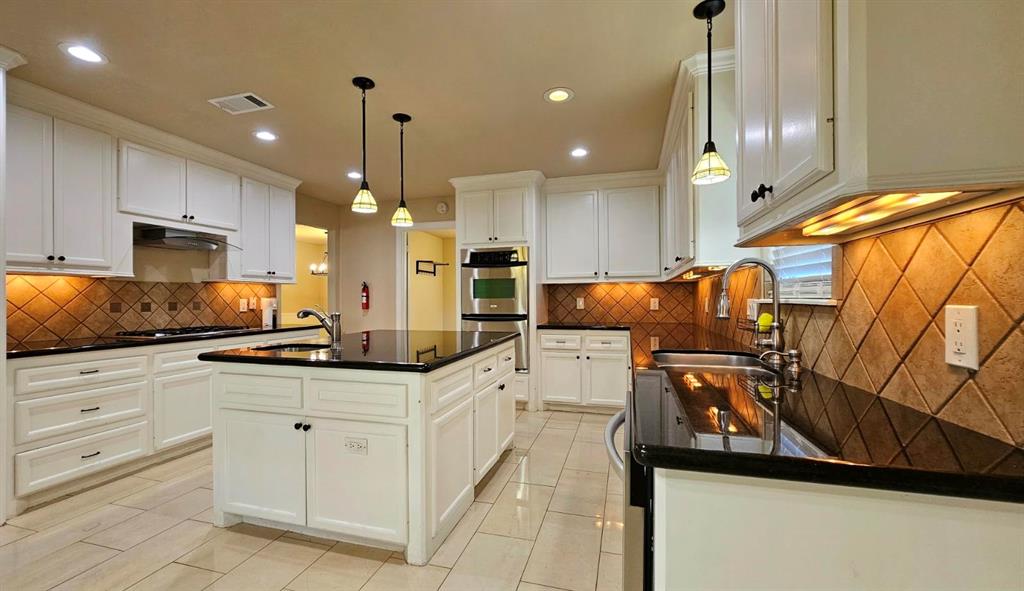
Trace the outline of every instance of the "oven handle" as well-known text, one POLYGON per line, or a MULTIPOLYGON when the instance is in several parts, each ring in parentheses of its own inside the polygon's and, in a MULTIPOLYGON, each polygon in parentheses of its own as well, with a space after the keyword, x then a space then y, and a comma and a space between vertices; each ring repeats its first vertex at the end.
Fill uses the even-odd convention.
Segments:
POLYGON ((626 411, 622 410, 617 413, 610 419, 605 428, 604 439, 607 454, 614 470, 620 479, 624 479, 624 461, 616 449, 614 438, 616 432, 624 425, 625 421, 626 411))
POLYGON ((528 319, 528 315, 524 314, 464 314, 460 317, 464 320, 486 322, 520 322, 528 319))
POLYGON ((503 263, 462 263, 461 268, 468 268, 472 269, 477 268, 485 269, 492 268, 502 268, 523 267, 528 266, 528 261, 513 261, 515 262, 503 263))

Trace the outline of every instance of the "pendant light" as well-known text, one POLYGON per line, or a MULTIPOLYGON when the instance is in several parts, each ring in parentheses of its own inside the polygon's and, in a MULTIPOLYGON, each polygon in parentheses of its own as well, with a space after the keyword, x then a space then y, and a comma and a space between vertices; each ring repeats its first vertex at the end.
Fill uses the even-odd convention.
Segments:
POLYGON ((375 88, 374 81, 366 77, 357 77, 352 80, 353 85, 361 90, 362 114, 362 181, 359 189, 353 201, 351 208, 353 212, 362 213, 375 213, 377 210, 377 204, 369 188, 366 173, 366 91, 375 88))
POLYGON ((404 124, 408 122, 412 119, 408 114, 402 113, 395 113, 392 118, 400 124, 400 202, 391 220, 391 225, 397 227, 413 227, 413 220, 411 214, 408 209, 404 197, 404 124))
POLYGON ((727 165, 718 152, 712 137, 712 35, 712 19, 723 11, 725 7, 725 0, 702 0, 693 10, 693 17, 707 22, 707 47, 708 57, 707 80, 708 97, 707 112, 708 139, 691 177, 691 183, 698 185, 704 185, 713 184, 727 180, 731 174, 727 165))

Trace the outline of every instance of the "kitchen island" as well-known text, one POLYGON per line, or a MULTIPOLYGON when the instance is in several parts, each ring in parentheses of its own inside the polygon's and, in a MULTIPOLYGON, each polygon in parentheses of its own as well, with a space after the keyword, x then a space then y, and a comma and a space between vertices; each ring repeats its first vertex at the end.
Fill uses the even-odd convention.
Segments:
POLYGON ((325 537, 403 551, 409 564, 424 565, 473 502, 475 486, 497 462, 503 451, 512 445, 515 409, 513 386, 515 333, 438 331, 371 331, 343 335, 340 351, 326 342, 205 352, 199 359, 214 363, 214 520, 219 527, 245 521, 325 537))

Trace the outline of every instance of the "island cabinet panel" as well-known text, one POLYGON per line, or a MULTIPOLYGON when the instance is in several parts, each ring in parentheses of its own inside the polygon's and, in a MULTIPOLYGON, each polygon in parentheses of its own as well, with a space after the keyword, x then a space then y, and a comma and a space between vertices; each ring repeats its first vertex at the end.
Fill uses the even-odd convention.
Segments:
POLYGON ((495 383, 477 392, 474 397, 474 439, 475 463, 474 484, 480 482, 497 460, 500 454, 498 438, 499 384, 495 383))
POLYGON ((215 442, 215 493, 220 499, 218 505, 222 511, 248 516, 263 518, 289 524, 306 525, 306 433, 300 428, 304 422, 303 417, 228 409, 222 409, 219 414, 220 427, 215 442))
POLYGON ((309 409, 360 415, 395 417, 403 418, 407 416, 408 387, 404 384, 377 383, 353 380, 336 380, 310 379, 309 384, 309 409))
POLYGON ((474 491, 474 399, 470 396, 447 411, 435 414, 431 419, 428 440, 430 475, 429 489, 430 538, 446 535, 472 502, 474 491))
POLYGON ((430 411, 434 413, 470 396, 473 389, 473 373, 471 367, 465 367, 430 383, 430 411))
POLYGON ((204 368, 193 371, 179 372, 153 378, 154 430, 154 447, 160 449, 175 445, 208 434, 212 431, 211 403, 212 381, 212 368, 204 368))
POLYGON ((289 409, 297 409, 302 407, 302 378, 298 377, 252 375, 224 373, 218 381, 218 387, 217 398, 218 404, 232 404, 262 407, 275 407, 289 409))
POLYGON ((311 425, 306 443, 307 526, 373 539, 405 543, 407 538, 406 426, 316 418, 308 418, 305 423, 311 425))

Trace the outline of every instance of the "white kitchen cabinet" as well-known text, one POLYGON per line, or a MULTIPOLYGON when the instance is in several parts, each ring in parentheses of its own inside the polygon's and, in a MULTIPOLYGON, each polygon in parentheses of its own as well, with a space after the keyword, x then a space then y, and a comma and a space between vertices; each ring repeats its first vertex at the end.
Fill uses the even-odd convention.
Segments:
POLYGON ((498 443, 499 384, 495 382, 476 392, 474 396, 474 482, 478 483, 497 460, 500 453, 498 443))
POLYGON ((119 211, 161 219, 181 222, 187 221, 186 188, 186 159, 151 148, 122 140, 120 146, 119 191, 119 211))
POLYGON ((622 353, 587 352, 585 356, 584 371, 584 388, 588 394, 587 402, 591 404, 614 406, 624 405, 629 387, 628 380, 629 375, 628 368, 623 368, 623 357, 622 353))
POLYGON ((582 391, 581 356, 579 352, 553 351, 543 350, 541 354, 541 376, 542 400, 549 402, 560 402, 578 404, 583 402, 582 391))
POLYGON ((620 407, 624 405, 627 391, 631 388, 631 370, 629 333, 624 331, 578 331, 559 329, 540 330, 541 355, 540 382, 542 400, 547 402, 583 405, 620 407))
POLYGON ((406 426, 320 418, 307 418, 305 422, 311 426, 306 438, 306 526, 372 539, 404 543, 407 539, 407 501, 406 426))
POLYGON ((9 133, 8 187, 7 218, 7 260, 12 269, 98 274, 112 267, 112 256, 115 159, 113 138, 107 134, 13 106, 8 113, 9 133))
POLYGON ((238 175, 193 161, 188 159, 186 167, 186 198, 188 221, 197 224, 230 230, 237 230, 240 226, 240 179, 238 175))
POLYGON ((661 272, 660 261, 660 220, 658 187, 640 187, 638 188, 610 189, 601 192, 602 236, 603 279, 614 279, 659 276, 661 272))
POLYGON ((737 175, 737 220, 741 224, 754 217, 768 204, 768 199, 751 199, 751 193, 761 184, 770 185, 769 146, 770 131, 769 96, 772 80, 769 65, 770 61, 769 2, 762 0, 747 1, 736 4, 736 27, 745 34, 741 43, 737 43, 736 68, 736 111, 739 161, 733 173, 737 175))
POLYGON ((306 525, 306 433, 302 429, 304 417, 229 409, 220 409, 220 434, 215 442, 215 462, 220 466, 215 476, 215 490, 223 511, 297 525, 306 525))
POLYGON ((460 510, 472 502, 475 481, 474 432, 474 398, 470 395, 453 407, 434 414, 431 418, 428 433, 428 451, 431 468, 429 503, 430 516, 429 521, 430 536, 435 537, 460 514, 460 510))
POLYGON ((527 240, 527 191, 523 188, 514 188, 494 190, 494 238, 496 242, 523 242, 527 240))
POLYGON ((525 242, 527 238, 527 191, 524 187, 493 190, 467 191, 459 195, 459 213, 458 218, 461 229, 462 243, 468 245, 479 245, 515 243, 525 242))
POLYGON ((545 274, 548 279, 564 279, 596 280, 599 275, 600 262, 599 257, 600 245, 598 191, 583 191, 558 194, 548 194, 545 199, 545 274))
POLYGON ((494 204, 493 191, 468 191, 461 196, 460 224, 462 228, 462 240, 464 244, 485 244, 493 242, 493 230, 494 204))
POLYGON ((500 381, 498 386, 497 435, 498 450, 499 454, 509 447, 514 438, 514 427, 516 412, 517 389, 520 385, 516 379, 516 374, 512 374, 500 381))
POLYGON ((241 277, 269 282, 289 282, 294 279, 295 205, 294 193, 247 178, 242 179, 241 228, 241 277))
POLYGON ((197 370, 180 372, 153 378, 153 405, 154 423, 153 428, 154 448, 161 449, 181 443, 209 434, 212 430, 211 409, 212 369, 208 367, 197 370))
MULTIPOLYGON (((692 195, 687 168, 689 164, 688 142, 682 141, 677 149, 673 151, 666 170, 662 223, 663 233, 662 248, 663 274, 668 277, 673 275, 693 260, 692 221, 692 195)), ((689 138, 689 121, 686 122, 684 137, 689 138)))

